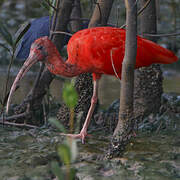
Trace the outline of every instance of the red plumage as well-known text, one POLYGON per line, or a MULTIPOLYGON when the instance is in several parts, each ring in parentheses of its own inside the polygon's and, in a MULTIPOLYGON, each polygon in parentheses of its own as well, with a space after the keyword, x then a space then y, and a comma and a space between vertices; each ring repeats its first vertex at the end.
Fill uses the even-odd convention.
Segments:
MULTIPOLYGON (((122 62, 124 57, 125 49, 125 30, 117 28, 107 27, 97 27, 95 28, 85 29, 78 32, 73 35, 70 40, 67 47, 68 57, 66 64, 72 65, 76 65, 77 69, 76 72, 73 72, 69 73, 69 77, 73 73, 72 76, 82 73, 90 72, 98 75, 99 78, 101 74, 115 75, 114 70, 112 66, 112 61, 116 71, 120 78, 121 74, 122 62), (112 58, 110 57, 112 52, 112 58)), ((149 40, 137 36, 137 49, 136 68, 148 66, 154 63, 169 64, 177 61, 177 57, 170 51, 149 40)), ((57 74, 63 75, 60 69, 62 69, 62 64, 58 62, 60 54, 56 52, 53 52, 48 54, 53 54, 57 57, 49 57, 48 62, 52 62, 49 64, 54 64, 56 69, 55 73, 52 68, 49 68, 52 73, 57 74)), ((53 44, 49 47, 52 49, 53 44)), ((40 38, 37 42, 42 40, 40 38)), ((52 50, 48 50, 49 53, 52 50)))
MULTIPOLYGON (((81 138, 83 142, 87 134, 87 130, 97 99, 98 80, 102 74, 115 75, 113 67, 114 66, 117 73, 120 78, 121 74, 122 62, 124 57, 125 51, 125 39, 126 31, 122 29, 109 27, 97 27, 95 28, 85 29, 78 32, 73 35, 70 40, 67 47, 68 57, 67 61, 63 60, 60 55, 54 44, 46 37, 41 38, 37 40, 32 44, 30 54, 17 76, 12 86, 8 100, 7 107, 8 112, 8 108, 12 94, 15 89, 17 84, 29 69, 32 65, 39 61, 44 62, 50 71, 55 74, 70 77, 76 76, 82 73, 93 73, 94 87, 93 96, 91 102, 91 106, 89 110, 88 114, 80 134, 75 135, 69 134, 67 135, 77 138, 81 138)), ((170 51, 149 40, 137 36, 137 53, 135 69, 136 68, 148 66, 154 63, 169 64, 174 62, 179 59, 170 51)))

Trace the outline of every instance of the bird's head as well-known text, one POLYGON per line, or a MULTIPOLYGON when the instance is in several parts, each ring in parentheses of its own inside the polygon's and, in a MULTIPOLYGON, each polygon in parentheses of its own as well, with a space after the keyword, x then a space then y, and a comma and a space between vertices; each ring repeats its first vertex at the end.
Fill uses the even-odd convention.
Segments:
POLYGON ((29 55, 27 59, 24 63, 22 67, 17 75, 11 88, 7 102, 6 112, 8 113, 9 106, 11 99, 12 95, 14 92, 19 82, 25 75, 34 64, 38 62, 44 62, 46 59, 50 50, 51 49, 55 48, 55 45, 51 42, 47 36, 43 37, 42 37, 34 41, 34 43, 32 43, 29 55))
POLYGON ((49 49, 53 47, 54 45, 49 39, 47 36, 43 36, 45 37, 42 37, 36 40, 32 43, 29 55, 26 61, 27 62, 29 61, 34 62, 33 64, 37 63, 35 62, 40 62, 45 60, 45 59, 48 55, 49 49))

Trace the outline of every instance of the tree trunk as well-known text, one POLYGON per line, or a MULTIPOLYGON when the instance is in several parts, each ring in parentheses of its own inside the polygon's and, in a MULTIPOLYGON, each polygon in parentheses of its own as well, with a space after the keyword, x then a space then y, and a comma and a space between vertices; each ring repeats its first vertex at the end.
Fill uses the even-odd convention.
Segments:
MULTIPOLYGON (((47 91, 48 88, 54 77, 50 72, 46 69, 43 73, 38 84, 35 87, 28 95, 24 100, 23 103, 16 108, 16 113, 18 114, 22 112, 26 111, 28 104, 30 104, 31 109, 30 107, 31 112, 39 112, 41 106, 42 100, 47 91)), ((76 80, 75 86, 80 96, 78 105, 76 109, 76 114, 78 114, 82 110, 84 119, 86 115, 89 108, 91 96, 92 96, 92 80, 91 75, 86 74, 84 75, 80 75, 76 80)), ((55 31, 65 31, 67 27, 68 22, 72 7, 72 5, 74 1, 72 0, 62 0, 58 7, 59 9, 57 16, 56 24, 54 32, 55 31)), ((105 1, 99 0, 98 4, 100 8, 103 13, 103 19, 101 16, 101 21, 103 21, 103 24, 106 24, 110 13, 110 10, 112 6, 113 0, 109 1, 105 1), (106 14, 107 7, 108 9, 107 13, 106 14)), ((62 44, 58 42, 62 42, 63 40, 64 35, 62 34, 54 35, 56 34, 51 34, 54 43, 55 43, 59 50, 62 48, 62 44)), ((64 120, 67 122, 69 112, 68 110, 64 105, 64 109, 62 108, 58 114, 59 119, 64 120)), ((80 1, 78 0, 76 1, 75 2, 75 7, 72 13, 73 13, 73 18, 78 15, 76 9, 80 7, 80 1)), ((76 31, 82 28, 81 26, 80 28, 80 21, 75 23, 72 20, 71 24, 73 29, 76 31)), ((93 13, 93 17, 90 22, 91 26, 96 26, 92 24, 96 24, 99 19, 94 17, 96 16, 93 13)), ((94 13, 98 14, 97 13, 97 5, 96 5, 94 13)), ((79 15, 82 13, 78 11, 79 15)))
MULTIPOLYGON (((85 118, 87 114, 91 103, 91 99, 93 91, 92 78, 90 74, 82 74, 78 76, 77 76, 75 80, 75 87, 78 94, 78 103, 76 107, 75 108, 75 122, 78 117, 79 119, 79 113, 82 112, 82 115, 80 119, 80 124, 76 123, 80 128, 81 128, 85 118)), ((73 19, 74 18, 78 20, 74 20, 70 22, 71 28, 73 32, 76 32, 82 29, 83 27, 82 21, 80 20, 81 16, 81 11, 80 0, 75 0, 75 5, 72 11, 71 15, 71 19, 73 19)), ((69 109, 64 102, 61 107, 59 109, 57 115, 57 119, 62 122, 64 126, 69 127, 70 110, 69 109)))
POLYGON ((75 0, 74 4, 74 8, 72 9, 71 18, 71 19, 75 18, 73 19, 77 19, 75 20, 71 20, 70 23, 72 31, 72 32, 76 32, 82 29, 83 29, 83 24, 80 18, 82 18, 82 14, 80 0, 75 0))
MULTIPOLYGON (((81 128, 87 115, 91 103, 91 99, 93 91, 92 78, 91 74, 82 74, 76 78, 75 85, 77 91, 79 96, 78 103, 78 104, 75 108, 75 120, 77 119, 79 112, 82 112, 82 116, 80 120, 80 128, 81 128)), ((95 27, 97 24, 98 26, 102 24, 101 22, 103 22, 103 25, 106 25, 110 12, 113 2, 113 0, 109 1, 98 0, 94 11, 88 27, 95 27), (102 13, 103 11, 103 17, 99 16, 99 8, 102 13), (107 10, 108 8, 108 12, 107 10)), ((57 117, 64 125, 68 127, 69 126, 68 122, 70 114, 69 110, 65 104, 63 104, 61 108, 60 108, 58 112, 57 117)), ((73 21, 72 23, 71 21, 72 28, 76 28, 78 29, 73 29, 73 31, 76 31, 80 29, 80 27, 78 23, 80 23, 79 20, 77 24, 77 22, 73 21)), ((79 13, 75 12, 75 11, 79 10, 74 8, 72 13, 72 17, 77 18, 81 18, 76 15, 80 14, 79 15, 82 13, 78 12, 79 13)), ((79 3, 77 1, 76 7, 80 6, 79 5, 79 3)))
MULTIPOLYGON (((49 87, 54 77, 53 73, 52 75, 45 67, 45 69, 40 78, 40 79, 34 88, 29 93, 27 96, 20 105, 16 107, 16 113, 18 114, 23 112, 26 111, 27 107, 30 107, 30 112, 38 112, 41 108, 40 109, 42 101, 42 100, 44 96, 47 92, 47 90, 49 87)), ((72 6, 74 2, 74 0, 65 0, 61 1, 57 1, 57 7, 58 11, 57 12, 57 16, 55 26, 56 27, 52 30, 55 31, 65 31, 67 27, 67 26, 70 16, 72 10, 72 6)), ((58 49, 60 51, 63 46, 61 45, 64 43, 59 43, 64 41, 64 35, 62 34, 52 34, 52 40, 58 49)), ((38 124, 39 122, 36 121, 32 123, 34 124, 38 124)))
POLYGON ((112 5, 114 1, 115 0, 98 0, 96 4, 95 9, 91 18, 91 20, 89 24, 89 27, 104 26, 106 26, 108 21, 109 16, 111 11, 112 5))
MULTIPOLYGON (((153 65, 149 67, 144 67, 136 71, 135 86, 135 91, 134 96, 135 100, 134 105, 135 113, 135 117, 139 120, 148 115, 151 113, 156 113, 158 112, 161 105, 161 96, 163 91, 162 88, 162 73, 160 67, 160 65, 153 65)), ((140 24, 141 34, 145 33, 149 33, 156 34, 157 30, 156 23, 156 2, 155 0, 151 0, 150 4, 149 5, 140 16, 140 24)), ((155 37, 146 37, 144 34, 144 37, 153 41, 156 41, 155 37)), ((140 0, 141 7, 142 7, 147 0, 140 0)))
POLYGON ((114 132, 113 137, 111 143, 110 150, 108 153, 108 158, 109 158, 121 155, 132 134, 133 128, 134 128, 133 117, 133 100, 134 78, 134 69, 136 60, 137 46, 137 5, 135 1, 129 0, 125 0, 126 10, 126 35, 125 52, 125 56, 122 65, 122 73, 120 97, 120 101, 119 118, 117 126, 114 132))

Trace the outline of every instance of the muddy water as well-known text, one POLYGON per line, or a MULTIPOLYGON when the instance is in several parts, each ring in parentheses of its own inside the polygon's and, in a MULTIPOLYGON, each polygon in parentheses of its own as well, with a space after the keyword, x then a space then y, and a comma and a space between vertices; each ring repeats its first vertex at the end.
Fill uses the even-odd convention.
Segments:
MULTIPOLYGON (((128 147, 127 147, 123 157, 109 160, 99 160, 106 151, 106 147, 108 146, 108 137, 103 135, 103 132, 97 132, 93 133, 91 138, 88 138, 85 145, 83 145, 78 141, 79 153, 78 158, 72 166, 76 168, 77 172, 77 177, 81 180, 109 180, 107 179, 120 180, 176 180, 180 179, 180 115, 175 114, 168 119, 173 121, 173 126, 170 126, 166 129, 162 129, 157 132, 144 132, 141 130, 136 138, 132 140, 128 147)), ((59 136, 57 132, 49 129, 44 129, 24 130, 11 127, 4 127, 0 126, 0 180, 48 180, 52 179, 52 175, 50 171, 50 162, 58 158, 55 150, 57 143, 62 143, 62 137, 59 136)), ((164 118, 163 121, 168 120, 164 118)))
MULTIPOLYGON (((102 160, 102 155, 104 155, 108 146, 109 139, 103 131, 92 133, 92 137, 87 140, 85 146, 78 142, 79 150, 79 156, 77 160, 73 165, 77 170, 77 177, 81 180, 104 180, 108 179, 119 180, 117 179, 126 180, 176 180, 180 179, 180 114, 167 114, 161 117, 162 122, 170 123, 167 129, 165 128, 151 132, 148 128, 144 130, 140 130, 137 137, 131 141, 122 158, 116 158, 108 161, 102 160)), ((57 158, 56 149, 57 143, 62 143, 62 138, 53 130, 44 128, 29 130, 20 129, 12 127, 4 127, 0 124, 0 180, 48 180, 52 179, 52 174, 50 170, 50 162, 57 158)), ((101 82, 100 91, 100 100, 103 106, 106 107, 115 99, 119 96, 119 81, 114 78, 108 77, 103 77, 101 82)), ((14 102, 19 103, 27 93, 33 84, 35 75, 30 73, 22 82, 21 86, 14 96, 14 102)), ((179 76, 176 76, 172 78, 166 78, 164 82, 165 91, 169 91, 180 92, 179 76)), ((50 91, 57 101, 61 100, 62 81, 56 79, 52 84, 50 91)), ((4 85, 5 76, 0 76, 0 80, 4 85)))

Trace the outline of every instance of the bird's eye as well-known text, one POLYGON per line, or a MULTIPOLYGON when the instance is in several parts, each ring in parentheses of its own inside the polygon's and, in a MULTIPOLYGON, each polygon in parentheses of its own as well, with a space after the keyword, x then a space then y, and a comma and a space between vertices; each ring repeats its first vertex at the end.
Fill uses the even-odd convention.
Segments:
POLYGON ((42 50, 43 48, 43 46, 38 46, 37 48, 38 50, 42 50))

